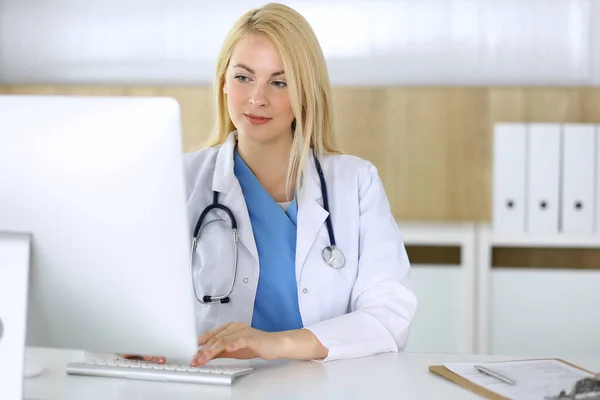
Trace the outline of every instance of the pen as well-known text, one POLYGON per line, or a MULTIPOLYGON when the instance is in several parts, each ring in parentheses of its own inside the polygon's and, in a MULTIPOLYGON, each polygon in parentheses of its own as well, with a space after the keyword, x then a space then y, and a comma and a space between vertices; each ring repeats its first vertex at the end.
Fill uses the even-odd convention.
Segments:
POLYGON ((487 375, 491 376, 501 381, 510 385, 515 385, 515 381, 501 374, 481 365, 474 365, 475 369, 480 372, 487 375))

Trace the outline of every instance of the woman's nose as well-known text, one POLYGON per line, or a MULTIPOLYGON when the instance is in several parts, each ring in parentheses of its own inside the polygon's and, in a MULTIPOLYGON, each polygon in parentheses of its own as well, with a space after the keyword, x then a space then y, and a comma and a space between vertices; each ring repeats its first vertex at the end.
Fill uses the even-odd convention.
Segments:
POLYGON ((257 85, 251 95, 249 101, 253 106, 262 108, 267 106, 269 102, 267 97, 265 94, 265 90, 260 87, 260 85, 257 85))

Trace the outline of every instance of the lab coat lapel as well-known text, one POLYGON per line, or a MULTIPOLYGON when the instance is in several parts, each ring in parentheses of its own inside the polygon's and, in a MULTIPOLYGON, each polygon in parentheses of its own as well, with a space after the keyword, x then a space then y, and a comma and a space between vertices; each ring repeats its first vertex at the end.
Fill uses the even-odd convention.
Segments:
POLYGON ((296 278, 299 283, 302 268, 317 236, 329 213, 320 205, 319 201, 322 197, 319 179, 312 154, 311 153, 308 163, 306 174, 303 180, 303 186, 298 201, 297 235, 296 254, 296 278))
MULTIPOLYGON (((219 150, 217 156, 213 181, 212 189, 224 195, 219 196, 219 202, 229 208, 236 219, 239 239, 252 255, 258 263, 258 254, 251 223, 248 211, 240 185, 234 173, 234 158, 235 138, 236 132, 232 132, 219 150)), ((227 218, 224 212, 218 210, 223 217, 227 218)))

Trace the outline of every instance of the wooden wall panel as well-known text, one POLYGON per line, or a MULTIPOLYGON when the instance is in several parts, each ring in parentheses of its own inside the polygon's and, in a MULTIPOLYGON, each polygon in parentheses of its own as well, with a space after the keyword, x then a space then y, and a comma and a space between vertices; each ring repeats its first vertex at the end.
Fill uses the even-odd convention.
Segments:
MULTIPOLYGON (((491 221, 491 201, 492 129, 494 122, 589 122, 600 123, 600 88, 554 87, 405 87, 370 88, 335 87, 333 91, 337 141, 343 151, 371 160, 377 167, 385 185, 395 217, 407 220, 470 221, 491 221)), ((167 86, 157 87, 99 86, 0 86, 0 93, 112 95, 134 96, 165 95, 175 97, 181 103, 185 150, 195 149, 207 138, 213 126, 213 106, 210 88, 204 87, 167 86)))
POLYGON ((389 195, 392 207, 397 217, 405 219, 436 220, 465 220, 480 219, 487 211, 491 196, 479 189, 489 180, 489 136, 487 131, 487 98, 485 89, 397 88, 391 89, 339 88, 334 91, 335 114, 338 142, 344 151, 371 160, 378 168, 389 195))

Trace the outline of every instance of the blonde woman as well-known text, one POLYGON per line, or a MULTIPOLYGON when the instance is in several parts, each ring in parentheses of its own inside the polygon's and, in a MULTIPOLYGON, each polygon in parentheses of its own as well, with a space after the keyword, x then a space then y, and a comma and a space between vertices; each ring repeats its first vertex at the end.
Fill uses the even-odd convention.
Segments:
POLYGON ((200 349, 191 365, 201 365, 216 357, 318 360, 330 360, 399 351, 406 343, 417 302, 411 289, 409 261, 377 170, 368 161, 339 153, 333 142, 332 100, 325 60, 315 35, 305 19, 289 7, 278 4, 270 4, 243 15, 229 31, 218 58, 215 83, 216 105, 216 131, 205 149, 186 155, 190 226, 197 243, 193 253, 200 349))

